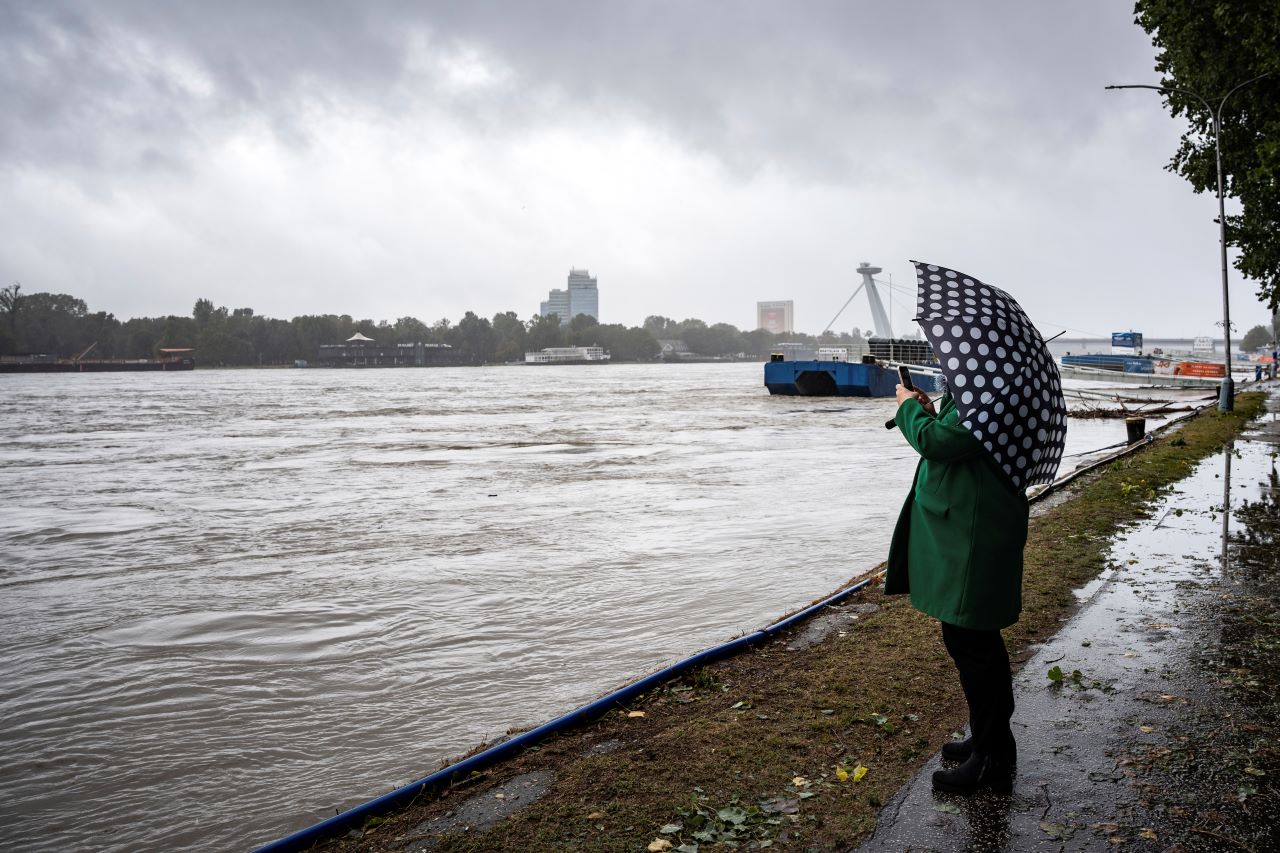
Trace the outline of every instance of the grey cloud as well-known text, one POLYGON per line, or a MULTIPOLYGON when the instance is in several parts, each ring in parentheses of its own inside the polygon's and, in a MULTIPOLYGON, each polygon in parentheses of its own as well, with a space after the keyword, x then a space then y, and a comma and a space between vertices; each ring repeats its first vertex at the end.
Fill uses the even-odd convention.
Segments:
POLYGON ((1028 3, 798 3, 577 2, 440 4, 311 2, 292 3, 202 2, 47 2, 0 5, 0 152, 9 164, 135 168, 179 164, 197 155, 203 142, 252 121, 266 121, 290 145, 307 145, 306 109, 352 109, 388 117, 423 106, 505 133, 585 119, 644 123, 746 175, 774 167, 813 181, 905 179, 917 171, 990 172, 1040 168, 1093 132, 1101 112, 1101 85, 1149 66, 1149 48, 1124 11, 1100 0, 1059 10, 1028 3), (451 101, 410 65, 415 43, 441 54, 468 47, 511 71, 510 84, 451 101), (207 93, 184 77, 184 67, 211 84, 207 93))
POLYGON ((142 167, 151 162, 188 160, 204 140, 230 131, 247 121, 267 120, 282 138, 306 142, 298 112, 309 103, 370 97, 397 76, 403 55, 398 36, 328 4, 104 3, 50 3, 0 5, 0 101, 0 148, 9 164, 35 166, 142 167))

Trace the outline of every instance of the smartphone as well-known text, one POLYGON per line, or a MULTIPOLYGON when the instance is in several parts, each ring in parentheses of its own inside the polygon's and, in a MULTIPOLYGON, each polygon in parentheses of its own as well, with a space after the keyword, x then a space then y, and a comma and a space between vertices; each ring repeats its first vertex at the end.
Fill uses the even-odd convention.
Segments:
MULTIPOLYGON (((912 382, 909 370, 906 366, 899 365, 898 370, 901 385, 909 391, 914 391, 915 388, 912 382)), ((896 419, 890 419, 885 422, 886 429, 893 429, 897 427, 896 419)))

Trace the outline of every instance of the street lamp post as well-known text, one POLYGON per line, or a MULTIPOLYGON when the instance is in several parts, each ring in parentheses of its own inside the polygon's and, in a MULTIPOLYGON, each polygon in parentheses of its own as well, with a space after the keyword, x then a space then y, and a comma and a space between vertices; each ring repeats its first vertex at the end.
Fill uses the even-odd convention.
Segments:
POLYGON ((1235 86, 1220 99, 1217 110, 1201 95, 1187 88, 1139 84, 1105 86, 1107 90, 1134 89, 1150 89, 1164 93, 1175 92, 1188 95, 1200 101, 1211 116, 1215 149, 1217 176, 1217 194, 1219 210, 1221 270, 1223 306, 1224 348, 1225 375, 1220 388, 1219 411, 1231 411, 1234 407, 1234 384, 1231 374, 1231 332, 1229 314, 1228 271, 1223 176, 1220 137, 1222 112, 1227 100, 1238 90, 1267 76, 1270 71, 1235 86))

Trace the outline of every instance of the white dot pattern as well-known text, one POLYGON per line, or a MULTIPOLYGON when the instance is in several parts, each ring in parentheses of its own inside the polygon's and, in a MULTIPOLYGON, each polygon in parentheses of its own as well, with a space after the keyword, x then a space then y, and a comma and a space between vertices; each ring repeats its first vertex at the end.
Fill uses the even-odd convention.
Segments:
POLYGON ((917 319, 939 358, 942 371, 954 392, 959 421, 977 437, 1017 489, 1053 481, 1062 459, 1067 425, 1067 412, 1058 369, 1041 336, 1017 302, 1004 291, 953 270, 913 261, 919 278, 917 319))

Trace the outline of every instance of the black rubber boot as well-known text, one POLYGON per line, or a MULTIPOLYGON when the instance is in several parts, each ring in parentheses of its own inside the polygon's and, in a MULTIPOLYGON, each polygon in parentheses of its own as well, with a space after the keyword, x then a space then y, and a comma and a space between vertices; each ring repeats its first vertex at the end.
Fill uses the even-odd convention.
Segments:
MULTIPOLYGON (((944 744, 941 749, 941 754, 944 760, 959 762, 965 761, 973 754, 973 738, 971 736, 961 741, 951 740, 944 744)), ((1000 763, 1016 767, 1017 757, 1016 743, 1010 734, 1004 747, 995 753, 995 756, 1000 763)))
POLYGON ((973 751, 973 739, 970 737, 960 741, 954 740, 949 741, 942 746, 941 751, 942 756, 945 760, 962 762, 967 760, 971 755, 973 751))
POLYGON ((954 794, 967 795, 989 790, 998 794, 1009 794, 1012 790, 1013 766, 999 761, 991 756, 974 753, 965 763, 954 769, 935 771, 932 777, 932 784, 935 791, 954 794))

